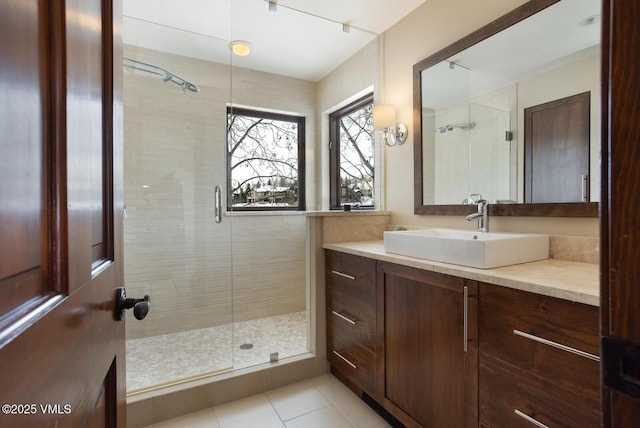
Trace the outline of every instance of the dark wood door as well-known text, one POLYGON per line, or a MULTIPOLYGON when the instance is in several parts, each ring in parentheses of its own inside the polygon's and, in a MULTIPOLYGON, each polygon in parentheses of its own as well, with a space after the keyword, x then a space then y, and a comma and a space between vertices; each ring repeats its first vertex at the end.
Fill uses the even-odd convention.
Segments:
POLYGON ((460 278, 397 265, 378 262, 377 282, 378 292, 378 326, 379 344, 378 390, 382 393, 383 404, 397 418, 407 426, 440 427, 473 427, 478 425, 478 400, 477 283, 460 278))
POLYGON ((524 143, 525 149, 525 203, 589 202, 588 185, 590 137, 590 93, 587 92, 524 109, 525 137, 524 143), (586 181, 582 180, 586 175, 586 181))
POLYGON ((605 427, 640 427, 640 213, 640 84, 640 2, 633 0, 605 0, 603 10, 603 68, 602 85, 603 91, 602 106, 603 128, 602 167, 601 242, 601 300, 602 368, 605 381, 603 414, 605 427), (624 352, 609 352, 608 340, 622 344, 624 352), (623 383, 614 387, 612 380, 617 377, 623 383))
POLYGON ((120 0, 68 0, 64 2, 28 0, 0 0, 0 405, 0 427, 89 426, 125 426, 124 323, 114 320, 115 288, 123 284, 122 244, 122 138, 120 0))

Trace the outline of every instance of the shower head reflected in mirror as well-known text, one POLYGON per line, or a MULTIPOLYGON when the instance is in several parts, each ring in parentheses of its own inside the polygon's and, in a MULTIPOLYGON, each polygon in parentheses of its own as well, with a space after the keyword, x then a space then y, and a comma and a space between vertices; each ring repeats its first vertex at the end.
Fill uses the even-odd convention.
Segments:
POLYGON ((195 84, 178 76, 175 74, 161 67, 125 57, 123 57, 123 65, 128 68, 160 76, 163 82, 171 82, 176 84, 182 88, 183 92, 189 91, 194 92, 200 92, 199 87, 195 84))
POLYGON ((465 123, 449 124, 441 126, 435 130, 437 131, 435 132, 443 134, 447 132, 452 131, 456 129, 462 129, 460 130, 470 131, 475 128, 476 124, 473 122, 469 123, 465 123))

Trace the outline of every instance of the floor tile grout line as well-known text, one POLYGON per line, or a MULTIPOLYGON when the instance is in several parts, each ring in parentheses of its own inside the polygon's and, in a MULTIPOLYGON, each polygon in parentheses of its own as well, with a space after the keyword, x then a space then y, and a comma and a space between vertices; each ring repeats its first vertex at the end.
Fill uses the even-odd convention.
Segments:
POLYGON ((354 428, 354 426, 336 407, 331 404, 329 404, 305 413, 289 419, 285 421, 282 422, 284 423, 294 421, 294 420, 311 414, 328 408, 332 408, 334 410, 353 428, 354 428))
POLYGON ((328 407, 333 407, 332 403, 314 386, 310 381, 310 379, 305 380, 281 387, 282 388, 294 385, 301 383, 306 382, 310 385, 327 401, 327 405, 321 407, 304 413, 300 415, 287 419, 283 419, 283 418, 278 411, 268 394, 269 392, 274 391, 281 388, 276 388, 272 390, 264 392, 267 398, 276 412, 283 423, 293 420, 297 418, 314 412, 321 409, 328 407))
MULTIPOLYGON (((312 385, 320 392, 342 417, 353 427, 355 427, 355 425, 353 424, 351 419, 332 403, 330 399, 318 389, 316 385, 312 385)), ((365 406, 369 407, 364 401, 361 397, 358 397, 355 393, 354 396, 359 398, 362 403, 365 406)))
POLYGON ((351 422, 351 420, 336 407, 330 399, 329 397, 328 397, 324 394, 322 392, 316 385, 312 383, 312 386, 326 399, 330 406, 334 408, 343 418, 351 427, 355 427, 354 426, 351 422))

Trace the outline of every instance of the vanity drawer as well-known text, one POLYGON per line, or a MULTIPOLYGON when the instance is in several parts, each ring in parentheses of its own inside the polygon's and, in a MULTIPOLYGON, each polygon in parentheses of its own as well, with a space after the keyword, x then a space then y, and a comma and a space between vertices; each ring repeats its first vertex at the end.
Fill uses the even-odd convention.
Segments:
POLYGON ((487 356, 481 356, 480 363, 479 383, 480 425, 484 427, 502 428, 507 427, 567 427, 584 428, 600 426, 600 401, 591 397, 585 397, 566 390, 546 380, 487 356))
MULTIPOLYGON (((358 342, 373 352, 375 352, 376 340, 375 309, 366 310, 366 316, 359 316, 353 315, 359 312, 348 312, 342 309, 343 305, 335 304, 329 306, 327 313, 327 331, 332 332, 338 330, 352 337, 354 341, 358 342)), ((350 304, 348 308, 354 308, 350 304)))
POLYGON ((375 260, 339 253, 327 252, 327 319, 329 327, 343 328, 359 338, 373 350, 375 349, 376 309, 375 260))
POLYGON ((486 284, 480 287, 480 352, 494 357, 556 384, 565 389, 599 400, 600 395, 599 352, 599 309, 595 307, 531 293, 486 284))
POLYGON ((376 354, 346 331, 340 328, 330 330, 328 337, 328 359, 330 363, 344 375, 365 391, 372 395, 375 390, 376 354))
POLYGON ((326 253, 326 277, 327 287, 342 286, 352 289, 354 293, 365 292, 370 289, 375 289, 375 277, 376 269, 375 260, 343 253, 328 250, 326 253))

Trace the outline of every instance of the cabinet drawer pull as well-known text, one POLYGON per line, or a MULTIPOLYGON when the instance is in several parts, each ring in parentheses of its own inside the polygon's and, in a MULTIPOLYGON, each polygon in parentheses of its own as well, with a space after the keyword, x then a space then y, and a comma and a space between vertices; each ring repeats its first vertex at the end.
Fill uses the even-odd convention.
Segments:
POLYGON ((519 336, 553 347, 596 361, 600 361, 599 356, 589 353, 552 341, 514 329, 513 333, 519 336))
POLYGON ((353 325, 355 325, 357 324, 357 320, 355 320, 344 315, 334 310, 333 312, 332 310, 332 314, 349 323, 353 325))
POLYGON ((354 369, 358 369, 357 368, 356 364, 355 364, 338 352, 334 350, 333 353, 349 365, 354 369))
POLYGON ((548 426, 525 414, 517 409, 514 409, 514 413, 534 425, 540 428, 549 428, 548 426))
POLYGON ((349 275, 338 271, 332 270, 331 272, 334 274, 348 279, 355 280, 356 278, 355 276, 349 275))

